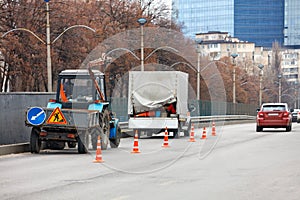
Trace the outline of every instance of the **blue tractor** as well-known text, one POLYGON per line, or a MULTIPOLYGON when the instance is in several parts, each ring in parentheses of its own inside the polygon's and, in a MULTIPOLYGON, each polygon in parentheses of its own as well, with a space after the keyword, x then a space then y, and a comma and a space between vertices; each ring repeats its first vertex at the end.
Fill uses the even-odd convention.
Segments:
POLYGON ((34 107, 29 108, 26 112, 26 117, 25 124, 32 127, 30 139, 30 151, 33 153, 39 153, 41 149, 50 149, 61 150, 68 146, 68 148, 77 148, 79 153, 87 153, 90 148, 95 150, 100 145, 96 143, 100 135, 101 147, 103 150, 107 149, 109 143, 112 148, 116 148, 120 145, 121 131, 119 121, 112 113, 109 108, 109 102, 107 101, 105 87, 105 77, 103 73, 98 70, 86 69, 79 69, 75 70, 65 70, 60 73, 58 77, 56 99, 50 99, 46 108, 34 107))

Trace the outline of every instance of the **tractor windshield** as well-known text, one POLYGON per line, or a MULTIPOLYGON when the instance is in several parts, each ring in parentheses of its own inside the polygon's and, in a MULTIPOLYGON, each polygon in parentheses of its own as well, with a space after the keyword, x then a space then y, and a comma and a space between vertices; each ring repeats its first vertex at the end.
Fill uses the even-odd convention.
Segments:
POLYGON ((96 91, 91 79, 81 79, 63 78, 61 79, 60 92, 60 101, 63 102, 92 102, 97 98, 96 95, 96 91))

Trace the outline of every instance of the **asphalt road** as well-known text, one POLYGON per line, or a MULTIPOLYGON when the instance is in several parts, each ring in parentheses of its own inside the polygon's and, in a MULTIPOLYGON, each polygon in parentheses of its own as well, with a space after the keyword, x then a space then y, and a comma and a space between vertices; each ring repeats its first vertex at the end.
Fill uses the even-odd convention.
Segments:
POLYGON ((202 133, 202 128, 196 130, 196 142, 191 143, 186 136, 179 139, 169 139, 170 148, 162 148, 163 137, 143 138, 139 140, 139 146, 140 154, 132 154, 133 138, 123 138, 118 149, 109 149, 102 152, 104 163, 93 163, 95 156, 95 151, 85 155, 77 154, 77 150, 52 151, 48 150, 44 151, 40 154, 32 154, 28 153, 0 156, 0 193, 1 199, 57 199, 111 199, 115 200, 138 199, 148 200, 163 199, 204 199, 233 200, 276 199, 281 200, 300 199, 300 124, 294 123, 292 132, 287 132, 283 129, 270 129, 259 133, 255 133, 255 124, 251 124, 216 126, 217 137, 211 136, 211 130, 207 129, 208 138, 204 141, 199 138, 202 133))

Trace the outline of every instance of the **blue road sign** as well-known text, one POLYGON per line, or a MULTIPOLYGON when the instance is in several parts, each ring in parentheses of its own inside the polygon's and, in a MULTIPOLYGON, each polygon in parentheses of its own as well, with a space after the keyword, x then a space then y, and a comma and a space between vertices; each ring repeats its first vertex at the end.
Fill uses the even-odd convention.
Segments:
POLYGON ((35 125, 35 126, 40 125, 44 122, 46 118, 46 114, 44 110, 42 108, 38 107, 33 107, 29 109, 27 113, 27 120, 30 124, 35 125))

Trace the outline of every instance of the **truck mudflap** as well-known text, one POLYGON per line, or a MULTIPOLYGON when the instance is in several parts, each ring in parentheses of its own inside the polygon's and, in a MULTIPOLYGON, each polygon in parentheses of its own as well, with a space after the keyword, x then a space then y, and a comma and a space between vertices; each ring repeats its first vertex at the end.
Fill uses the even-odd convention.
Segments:
POLYGON ((167 127, 169 129, 179 129, 178 118, 160 118, 156 117, 152 118, 144 118, 140 117, 142 118, 130 118, 128 122, 128 127, 131 129, 163 129, 167 127))

